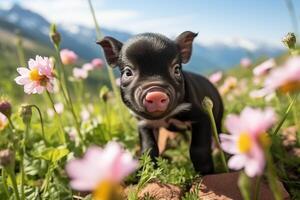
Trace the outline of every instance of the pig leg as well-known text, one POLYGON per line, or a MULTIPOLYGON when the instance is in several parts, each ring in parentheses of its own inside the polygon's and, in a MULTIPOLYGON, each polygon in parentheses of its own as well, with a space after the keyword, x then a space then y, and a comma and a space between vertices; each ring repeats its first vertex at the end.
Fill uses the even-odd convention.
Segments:
POLYGON ((212 157, 211 143, 212 143, 211 127, 208 119, 204 117, 204 119, 200 121, 193 124, 192 125, 192 138, 190 148, 190 156, 193 164, 196 171, 203 175, 206 174, 210 174, 214 172, 212 157))
POLYGON ((141 148, 141 152, 144 153, 148 151, 149 149, 149 156, 151 157, 152 161, 156 162, 156 158, 159 156, 159 152, 157 143, 155 137, 155 133, 159 131, 158 130, 157 128, 144 127, 140 127, 138 128, 139 134, 140 144, 141 148))

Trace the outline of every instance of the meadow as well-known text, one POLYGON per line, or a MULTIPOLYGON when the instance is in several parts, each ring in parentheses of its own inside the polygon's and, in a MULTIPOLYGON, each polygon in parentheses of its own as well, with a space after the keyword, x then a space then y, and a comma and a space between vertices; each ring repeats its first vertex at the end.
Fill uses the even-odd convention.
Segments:
MULTIPOLYGON (((46 49, 38 46, 30 50, 26 49, 27 42, 18 34, 15 48, 1 43, 0 116, 0 199, 108 199, 156 199, 142 190, 150 183, 157 183, 174 186, 180 193, 178 198, 187 200, 199 199, 199 186, 202 176, 195 172, 189 157, 189 146, 190 136, 189 131, 182 134, 176 134, 161 130, 166 136, 160 140, 161 155, 155 167, 147 154, 141 155, 138 138, 136 120, 122 103, 119 92, 119 84, 117 74, 106 63, 104 59, 96 58, 89 61, 80 59, 73 51, 60 48, 61 37, 54 24, 49 29, 49 40, 53 45, 46 49)), ((288 33, 281 44, 286 46, 286 52, 275 58, 262 57, 256 60, 246 58, 242 60, 240 65, 235 66, 229 70, 206 75, 221 92, 225 108, 223 132, 227 134, 220 137, 220 142, 215 136, 214 160, 217 172, 235 171, 241 171, 239 186, 244 199, 256 199, 248 189, 249 178, 256 176, 268 183, 275 199, 282 199, 277 183, 278 179, 290 194, 291 199, 300 199, 300 107, 299 103, 300 77, 300 52, 294 34, 288 33), (232 140, 238 144, 240 153, 226 149, 227 136, 240 137, 232 140), (243 155, 243 167, 230 164, 233 155, 243 155), (246 129, 247 133, 232 133, 238 129, 246 129), (250 158, 255 169, 247 169, 250 158), (222 160, 224 153, 226 161, 222 160)), ((99 39, 103 38, 96 20, 95 19, 95 30, 99 39)), ((209 99, 204 106, 209 115, 211 106, 209 99)))

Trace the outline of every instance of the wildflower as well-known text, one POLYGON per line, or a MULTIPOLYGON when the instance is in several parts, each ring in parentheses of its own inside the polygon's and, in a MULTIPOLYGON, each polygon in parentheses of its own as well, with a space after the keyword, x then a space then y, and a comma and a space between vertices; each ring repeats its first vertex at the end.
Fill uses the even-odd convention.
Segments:
POLYGON ((243 68, 247 68, 251 66, 252 62, 249 58, 242 58, 240 62, 240 64, 243 68))
POLYGON ((90 71, 94 69, 94 67, 91 63, 87 63, 83 65, 82 68, 83 69, 87 71, 90 71))
POLYGON ((270 70, 276 66, 275 60, 272 58, 270 59, 269 59, 265 61, 259 65, 254 68, 253 70, 253 74, 256 76, 262 76, 267 74, 270 70))
POLYGON ((6 116, 4 114, 0 113, 0 131, 4 129, 8 124, 8 120, 6 116))
POLYGON ((284 93, 293 92, 300 89, 300 56, 296 57, 294 57, 289 59, 285 64, 285 65, 276 69, 274 69, 266 79, 264 85, 266 87, 262 88, 267 92, 265 93, 270 93, 276 90, 277 90, 284 93))
POLYGON ((87 151, 82 159, 76 159, 72 160, 68 163, 66 167, 66 171, 69 176, 71 180, 70 184, 73 189, 80 191, 93 191, 94 199, 112 199, 106 197, 112 194, 106 194, 112 189, 114 185, 119 185, 123 179, 131 173, 136 169, 138 165, 137 161, 133 159, 132 155, 129 153, 124 151, 118 143, 114 142, 109 142, 104 149, 97 147, 90 147, 87 151))
POLYGON ((36 94, 36 93, 40 94, 44 92, 45 89, 49 92, 53 92, 54 73, 53 68, 53 64, 49 58, 47 57, 42 57, 37 55, 35 61, 34 59, 30 59, 28 63, 29 68, 21 67, 16 69, 20 75, 16 78, 15 79, 16 83, 20 85, 24 85, 24 92, 28 94, 36 94))
POLYGON ((77 130, 73 127, 71 127, 67 132, 68 135, 71 141, 75 141, 77 137, 77 130))
POLYGON ((282 41, 286 47, 288 47, 290 49, 294 49, 295 47, 296 41, 296 37, 294 33, 288 33, 282 40, 282 41))
POLYGON ((86 79, 88 77, 88 73, 85 69, 79 68, 74 68, 73 70, 73 74, 74 78, 79 79, 86 79))
POLYGON ((92 60, 91 63, 94 67, 95 69, 99 69, 103 67, 104 63, 102 59, 98 58, 96 58, 92 60))
POLYGON ((224 134, 220 134, 221 146, 223 150, 231 154, 235 154, 229 159, 228 164, 229 168, 236 170, 245 169, 245 173, 250 177, 253 177, 257 175, 261 175, 263 173, 266 162, 264 152, 264 150, 270 146, 270 140, 266 132, 274 123, 276 119, 275 112, 270 108, 263 110, 247 107, 241 112, 240 116, 234 115, 230 115, 226 118, 225 123, 226 128, 232 135, 224 134))
POLYGON ((220 71, 216 72, 209 76, 210 83, 211 82, 213 83, 216 84, 222 79, 223 75, 224 74, 220 71))
POLYGON ((77 61, 78 57, 76 53, 68 49, 62 49, 60 52, 60 54, 61 60, 64 65, 68 65, 73 64, 77 61))
POLYGON ((6 167, 13 163, 14 161, 14 156, 12 152, 10 151, 12 150, 6 149, 2 150, 0 152, 0 166, 6 167))
POLYGON ((54 44, 58 47, 61 41, 61 36, 57 30, 56 26, 55 24, 51 24, 50 31, 49 35, 51 40, 53 43, 54 44))
POLYGON ((88 121, 90 117, 90 113, 87 109, 83 109, 80 114, 82 121, 88 121))
POLYGON ((237 78, 236 78, 232 76, 229 77, 225 80, 223 85, 219 88, 220 93, 223 95, 227 94, 230 91, 235 88, 236 88, 237 84, 237 78))
POLYGON ((2 100, 4 101, 0 101, 0 113, 2 113, 4 115, 8 118, 10 117, 12 113, 12 109, 11 105, 8 101, 2 100))
POLYGON ((25 124, 27 124, 31 122, 32 112, 32 106, 24 105, 26 106, 22 106, 21 108, 20 115, 21 116, 24 123, 25 124))
POLYGON ((54 107, 56 111, 58 114, 62 114, 64 110, 64 106, 63 103, 57 103, 53 105, 55 106, 54 107))

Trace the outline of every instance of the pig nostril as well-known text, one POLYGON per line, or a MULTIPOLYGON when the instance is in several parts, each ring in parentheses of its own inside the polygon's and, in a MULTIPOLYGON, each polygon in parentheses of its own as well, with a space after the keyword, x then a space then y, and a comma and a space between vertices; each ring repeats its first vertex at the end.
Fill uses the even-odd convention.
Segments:
POLYGON ((152 104, 154 102, 151 100, 145 100, 149 103, 152 104))
POLYGON ((168 99, 163 99, 162 98, 161 103, 165 103, 167 100, 168 99))

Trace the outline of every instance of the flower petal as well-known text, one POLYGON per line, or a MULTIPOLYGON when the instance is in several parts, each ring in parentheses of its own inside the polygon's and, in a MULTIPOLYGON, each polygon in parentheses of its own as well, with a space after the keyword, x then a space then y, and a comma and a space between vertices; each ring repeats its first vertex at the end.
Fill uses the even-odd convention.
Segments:
POLYGON ((231 154, 235 154, 239 152, 237 148, 237 137, 233 135, 223 134, 221 134, 219 135, 221 143, 221 148, 226 152, 231 154))
POLYGON ((238 154, 233 156, 229 159, 228 163, 228 167, 231 169, 238 170, 242 169, 245 165, 247 160, 247 157, 243 154, 238 154))

